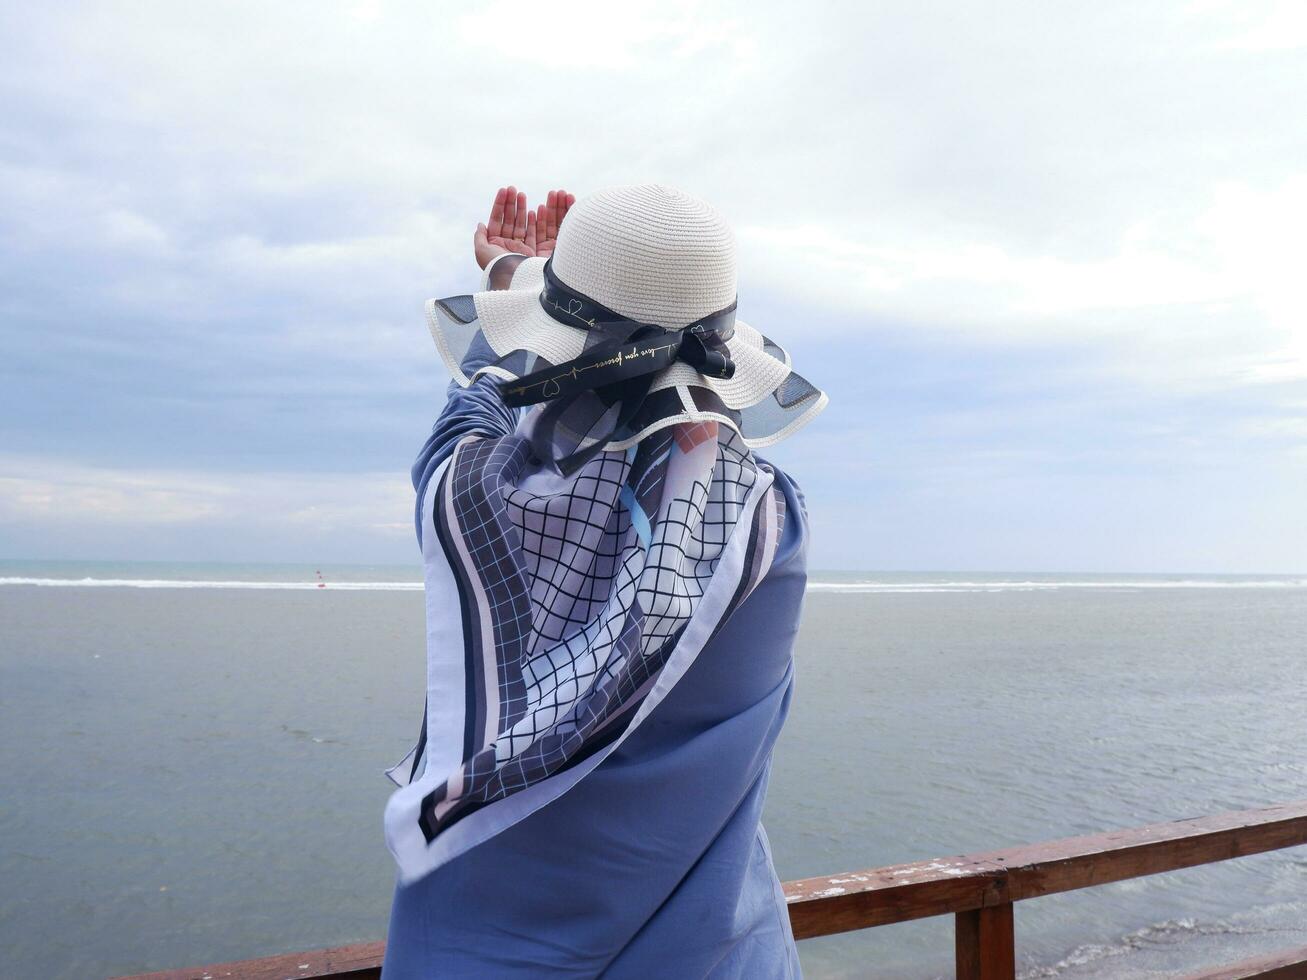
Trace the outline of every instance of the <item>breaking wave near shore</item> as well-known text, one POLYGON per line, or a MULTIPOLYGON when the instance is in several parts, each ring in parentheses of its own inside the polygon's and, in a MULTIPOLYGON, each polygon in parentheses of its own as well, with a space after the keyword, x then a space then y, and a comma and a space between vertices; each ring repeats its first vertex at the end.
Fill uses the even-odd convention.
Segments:
MULTIPOLYGON (((808 581, 808 592, 831 594, 918 593, 957 593, 1080 590, 1207 589, 1307 589, 1307 577, 1269 577, 1251 578, 1228 576, 1195 577, 1025 578, 924 578, 917 580, 866 577, 858 579, 826 579, 818 576, 808 581)), ((0 575, 0 587, 182 589, 345 591, 422 591, 423 583, 419 580, 366 581, 346 578, 277 580, 215 578, 76 577, 0 575)))

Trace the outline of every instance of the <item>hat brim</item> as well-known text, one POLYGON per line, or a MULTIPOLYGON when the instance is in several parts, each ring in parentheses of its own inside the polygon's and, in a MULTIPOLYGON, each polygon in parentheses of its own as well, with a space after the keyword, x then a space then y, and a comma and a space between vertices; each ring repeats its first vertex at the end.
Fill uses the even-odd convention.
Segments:
MULTIPOLYGON (((762 448, 783 439, 810 421, 828 404, 827 396, 791 369, 788 352, 737 317, 734 334, 726 343, 736 368, 730 380, 704 376, 685 363, 677 363, 657 373, 630 436, 607 444, 608 449, 625 449, 657 429, 682 422, 717 421, 735 428, 749 447, 762 448)), ((485 291, 465 296, 428 300, 426 307, 428 325, 437 348, 450 373, 460 384, 467 385, 483 374, 508 380, 575 358, 603 335, 561 323, 548 315, 538 299, 543 285, 543 259, 526 259, 514 271, 511 288, 485 291), (463 369, 470 353, 478 365, 470 375, 463 369)))

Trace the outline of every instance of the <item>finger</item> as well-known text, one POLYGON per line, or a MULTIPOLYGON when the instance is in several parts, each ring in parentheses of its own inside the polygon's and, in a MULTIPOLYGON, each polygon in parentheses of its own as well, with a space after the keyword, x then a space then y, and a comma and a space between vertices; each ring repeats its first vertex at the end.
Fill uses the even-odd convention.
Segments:
POLYGON ((488 224, 488 235, 497 236, 501 234, 502 230, 507 192, 506 188, 500 187, 495 195, 488 224))
POLYGON ((526 231, 527 217, 528 213, 527 200, 526 196, 524 192, 519 192, 517 196, 517 203, 516 222, 514 228, 514 238, 523 239, 526 231))
POLYGON ((520 238, 521 236, 516 234, 516 227, 520 216, 518 212, 522 197, 513 185, 509 185, 506 191, 506 197, 505 220, 503 230, 504 237, 513 237, 520 238))
POLYGON ((576 199, 575 195, 566 192, 565 196, 566 200, 560 212, 559 219, 560 225, 566 214, 575 203, 576 199))
POLYGON ((474 245, 489 245, 489 236, 486 224, 478 223, 474 235, 474 245))
POLYGON ((552 190, 548 193, 545 211, 546 225, 545 239, 552 241, 557 235, 558 217, 557 209, 558 199, 558 192, 552 190))
POLYGON ((534 255, 536 247, 537 231, 537 217, 536 212, 528 210, 526 213, 526 226, 524 232, 523 240, 529 253, 534 255))
POLYGON ((519 237, 515 232, 519 196, 514 186, 510 185, 506 188, 505 199, 504 219, 501 233, 505 238, 519 237))

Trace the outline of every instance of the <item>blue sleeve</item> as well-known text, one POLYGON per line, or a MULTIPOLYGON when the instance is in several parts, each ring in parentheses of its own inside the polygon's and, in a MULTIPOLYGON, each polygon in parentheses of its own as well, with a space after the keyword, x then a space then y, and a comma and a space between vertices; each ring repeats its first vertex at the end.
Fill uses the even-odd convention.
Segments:
MULTIPOLYGON (((494 438, 514 432, 519 412, 504 406, 497 389, 497 379, 483 375, 466 388, 453 381, 449 383, 446 402, 411 469, 411 479, 416 492, 415 525, 419 546, 422 541, 422 515, 423 503, 431 476, 452 453, 455 446, 464 437, 474 434, 494 438)), ((483 343, 470 349, 461 366, 465 374, 470 375, 494 359, 494 353, 483 343)))

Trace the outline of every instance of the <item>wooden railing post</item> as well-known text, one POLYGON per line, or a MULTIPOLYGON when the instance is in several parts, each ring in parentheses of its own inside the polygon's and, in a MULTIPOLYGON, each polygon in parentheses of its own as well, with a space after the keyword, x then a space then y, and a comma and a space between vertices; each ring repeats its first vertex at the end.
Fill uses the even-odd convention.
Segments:
POLYGON ((956 913, 955 934, 956 958, 956 977, 960 980, 1015 980, 1015 953, 1013 904, 1009 902, 999 905, 956 913))

